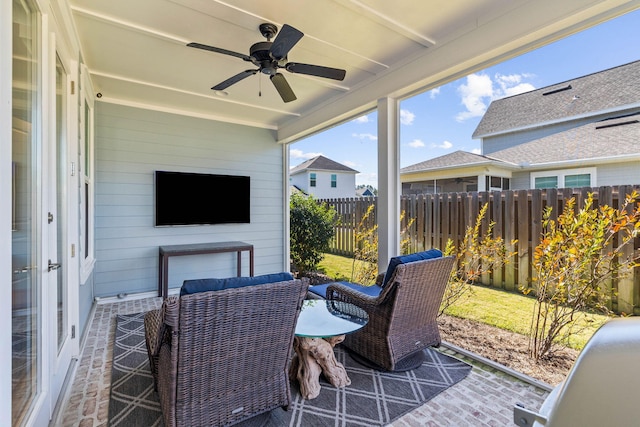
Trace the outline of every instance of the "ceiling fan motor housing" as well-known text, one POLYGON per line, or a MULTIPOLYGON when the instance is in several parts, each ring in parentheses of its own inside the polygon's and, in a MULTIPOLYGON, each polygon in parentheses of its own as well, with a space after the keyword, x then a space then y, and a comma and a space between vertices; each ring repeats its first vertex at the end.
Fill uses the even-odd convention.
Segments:
POLYGON ((262 73, 268 75, 274 75, 277 73, 278 63, 281 62, 286 63, 287 58, 285 57, 278 61, 273 58, 270 53, 272 42, 259 42, 252 45, 250 49, 250 55, 254 64, 259 67, 262 73))

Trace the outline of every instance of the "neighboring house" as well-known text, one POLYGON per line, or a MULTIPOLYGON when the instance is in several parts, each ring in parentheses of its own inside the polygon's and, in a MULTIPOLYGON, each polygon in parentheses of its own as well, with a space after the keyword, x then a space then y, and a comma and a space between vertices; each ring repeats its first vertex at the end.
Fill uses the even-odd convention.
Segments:
POLYGON ((355 175, 359 172, 351 168, 320 155, 306 161, 290 170, 290 184, 296 187, 302 192, 313 195, 316 199, 339 198, 346 198, 355 197, 355 175))
POLYGON ((374 197, 375 195, 371 190, 371 189, 367 187, 362 187, 364 188, 357 188, 356 191, 356 196, 359 197, 374 197))
POLYGON ((482 155, 458 151, 403 168, 401 174, 403 194, 510 189, 553 188, 640 184, 640 60, 624 65, 525 93, 493 101, 472 136, 481 139, 482 155))

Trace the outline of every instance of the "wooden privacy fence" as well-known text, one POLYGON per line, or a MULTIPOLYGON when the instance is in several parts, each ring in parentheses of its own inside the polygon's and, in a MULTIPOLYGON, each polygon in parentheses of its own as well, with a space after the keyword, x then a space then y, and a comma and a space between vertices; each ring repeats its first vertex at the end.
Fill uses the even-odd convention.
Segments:
MULTIPOLYGON (((617 208, 633 190, 640 191, 640 186, 596 187, 592 188, 494 191, 490 192, 427 194, 401 197, 401 209, 404 213, 401 228, 406 234, 402 236, 408 239, 408 254, 433 248, 444 249, 449 238, 457 246, 464 236, 467 227, 473 226, 482 206, 489 204, 480 233, 485 234, 492 220, 495 224, 493 230, 494 237, 502 237, 507 244, 508 251, 517 252, 512 261, 500 269, 482 277, 482 284, 513 290, 531 286, 533 250, 540 242, 543 212, 547 206, 551 206, 554 217, 563 210, 567 200, 576 197, 576 207, 582 207, 588 193, 594 193, 594 206, 605 205, 617 208), (510 244, 516 239, 515 245, 510 244)), ((378 198, 327 199, 320 200, 336 210, 339 219, 330 253, 351 257, 355 248, 355 232, 370 206, 375 207, 364 223, 364 227, 373 227, 376 223, 375 209, 378 198)), ((614 291, 613 309, 620 312, 640 314, 640 269, 636 268, 632 277, 627 279, 613 280, 608 284, 614 291)), ((640 247, 640 238, 636 238, 633 247, 627 248, 628 254, 640 247)))

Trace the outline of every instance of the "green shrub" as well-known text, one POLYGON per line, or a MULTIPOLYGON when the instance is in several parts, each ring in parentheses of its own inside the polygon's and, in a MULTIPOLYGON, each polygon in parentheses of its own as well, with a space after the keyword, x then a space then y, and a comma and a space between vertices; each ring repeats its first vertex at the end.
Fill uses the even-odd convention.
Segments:
POLYGON ((303 275, 315 269, 323 257, 323 253, 329 251, 329 244, 334 234, 334 227, 337 221, 335 210, 325 204, 320 204, 311 196, 306 196, 298 194, 292 194, 290 200, 290 247, 291 259, 294 269, 298 271, 299 275, 303 275))
MULTIPOLYGON (((619 279, 626 277, 639 265, 640 251, 627 251, 640 231, 640 196, 635 192, 628 196, 619 210, 605 205, 598 208, 594 206, 593 194, 589 194, 582 209, 576 210, 574 197, 567 202, 564 209, 556 221, 552 219, 550 207, 544 211, 542 239, 534 251, 534 283, 536 287, 536 304, 533 315, 529 348, 530 354, 536 361, 551 353, 554 343, 564 340, 572 334, 579 312, 592 310, 610 314, 609 306, 613 293, 606 284, 613 276, 619 279)), ((522 289, 526 293, 530 289, 522 289)))

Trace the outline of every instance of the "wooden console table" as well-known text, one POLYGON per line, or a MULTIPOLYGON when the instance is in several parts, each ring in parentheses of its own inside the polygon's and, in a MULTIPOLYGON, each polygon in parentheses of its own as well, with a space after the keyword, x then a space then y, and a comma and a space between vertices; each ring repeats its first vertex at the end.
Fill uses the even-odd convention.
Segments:
POLYGON ((159 246, 159 270, 158 295, 166 299, 168 292, 168 272, 169 258, 176 256, 222 253, 237 252, 237 276, 240 277, 242 273, 241 264, 241 253, 248 250, 250 265, 249 264, 250 276, 254 276, 254 270, 253 245, 237 241, 231 242, 221 242, 194 244, 177 245, 159 246))

